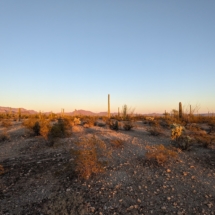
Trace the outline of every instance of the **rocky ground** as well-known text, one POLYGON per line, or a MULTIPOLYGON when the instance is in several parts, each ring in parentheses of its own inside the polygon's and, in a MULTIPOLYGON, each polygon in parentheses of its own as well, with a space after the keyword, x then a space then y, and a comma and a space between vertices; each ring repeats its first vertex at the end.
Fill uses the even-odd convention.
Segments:
MULTIPOLYGON (((153 162, 146 159, 146 146, 150 146, 161 144, 167 146, 171 144, 170 133, 170 129, 163 129, 163 134, 158 136, 153 136, 148 132, 149 126, 140 122, 136 122, 136 127, 129 131, 120 130, 115 132, 106 127, 100 127, 96 126, 89 128, 78 126, 73 127, 73 131, 71 137, 59 139, 52 147, 47 146, 46 141, 41 137, 36 137, 29 135, 28 131, 19 122, 15 122, 13 126, 7 129, 10 140, 0 141, 0 164, 4 167, 5 173, 0 176, 0 214, 5 215, 13 214, 34 215, 38 214, 42 215, 49 214, 70 215, 100 214, 98 215, 115 214, 157 214, 174 214, 181 215, 185 214, 189 215, 194 214, 215 214, 215 150, 212 148, 208 149, 201 146, 197 146, 188 151, 182 151, 178 150, 178 156, 164 165, 157 165, 153 162), (77 177, 74 171, 73 164, 73 158, 70 149, 75 147, 76 142, 83 137, 89 138, 94 135, 97 138, 105 142, 108 150, 112 151, 112 155, 109 159, 104 172, 93 176, 87 180, 77 177), (110 144, 112 140, 122 140, 122 147, 114 147, 110 144)), ((0 127, 0 133, 4 128, 0 127)))

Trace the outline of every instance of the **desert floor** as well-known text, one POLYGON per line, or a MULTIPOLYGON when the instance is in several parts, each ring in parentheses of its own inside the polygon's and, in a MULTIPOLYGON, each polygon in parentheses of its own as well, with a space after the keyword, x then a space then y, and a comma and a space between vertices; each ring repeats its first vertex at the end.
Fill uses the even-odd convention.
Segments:
MULTIPOLYGON (((130 131, 125 131, 121 129, 117 131, 111 130, 107 126, 103 127, 95 126, 85 129, 82 125, 74 126, 70 137, 58 139, 52 147, 46 145, 46 141, 40 136, 34 136, 30 135, 27 129, 23 126, 21 122, 13 122, 13 124, 8 130, 10 140, 0 142, 0 163, 4 168, 5 172, 0 177, 0 214, 5 215, 16 214, 31 215, 38 214, 42 215, 49 214, 75 214, 73 215, 96 214, 102 215, 109 214, 134 214, 153 214, 157 215, 164 214, 175 214, 180 215, 185 214, 189 215, 194 214, 215 214, 215 152, 214 148, 207 148, 197 145, 186 151, 177 150, 178 156, 163 165, 157 165, 152 161, 146 159, 146 155, 147 147, 161 144, 168 146, 172 144, 170 138, 171 130, 167 128, 162 128, 162 135, 156 136, 151 135, 148 130, 151 126, 140 121, 135 123, 136 126, 130 131), (113 153, 108 159, 104 172, 94 175, 87 180, 79 177, 74 173, 73 163, 74 159, 71 153, 71 149, 75 149, 77 141, 82 138, 90 138, 93 136, 101 140, 106 144, 107 150, 113 153), (121 140, 123 144, 119 147, 115 147, 110 142, 114 140, 121 140)), ((4 128, 0 126, 0 132, 3 132, 4 128)))

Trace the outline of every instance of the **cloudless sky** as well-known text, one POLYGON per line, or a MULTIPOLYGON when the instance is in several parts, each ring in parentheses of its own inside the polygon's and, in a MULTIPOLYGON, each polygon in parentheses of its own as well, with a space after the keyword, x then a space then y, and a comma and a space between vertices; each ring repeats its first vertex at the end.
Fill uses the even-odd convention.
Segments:
POLYGON ((66 112, 78 109, 90 110, 94 112, 107 111, 107 98, 109 93, 111 97, 111 111, 115 112, 125 104, 134 108, 136 113, 146 113, 170 111, 178 108, 178 103, 182 102, 183 106, 200 106, 199 112, 215 112, 215 0, 182 0, 178 1, 166 0, 162 1, 158 0, 125 0, 121 1, 107 0, 102 1, 94 0, 87 1, 77 0, 18 0, 0 0, 0 106, 13 107, 22 107, 28 109, 59 112, 63 107, 66 112))

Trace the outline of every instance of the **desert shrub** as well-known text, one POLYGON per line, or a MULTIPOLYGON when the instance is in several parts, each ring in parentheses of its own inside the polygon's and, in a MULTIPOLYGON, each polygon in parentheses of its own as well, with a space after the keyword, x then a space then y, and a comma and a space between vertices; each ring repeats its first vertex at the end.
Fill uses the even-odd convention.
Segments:
POLYGON ((153 121, 154 121, 155 118, 150 116, 148 116, 144 118, 146 119, 144 120, 153 121))
POLYGON ((115 140, 111 140, 110 142, 112 146, 112 147, 116 148, 120 148, 123 147, 124 142, 120 139, 113 139, 115 140))
POLYGON ((104 122, 107 123, 109 119, 107 116, 103 116, 99 118, 104 122))
POLYGON ((49 135, 50 138, 61 138, 66 136, 70 134, 69 132, 71 127, 70 122, 68 119, 58 119, 58 122, 54 124, 53 125, 50 130, 49 135))
POLYGON ((83 125, 84 123, 84 127, 92 127, 98 124, 96 124, 96 119, 93 117, 87 117, 84 121, 83 125))
POLYGON ((6 130, 4 131, 2 131, 4 132, 0 134, 0 142, 6 141, 11 139, 10 138, 6 130))
POLYGON ((152 127, 146 130, 151 134, 151 135, 156 136, 162 135, 163 133, 160 127, 152 127))
POLYGON ((40 128, 40 132, 41 136, 42 136, 46 139, 48 139, 48 136, 51 128, 49 120, 42 120, 42 122, 41 120, 39 124, 40 128))
POLYGON ((214 132, 215 132, 215 120, 212 119, 208 124, 210 126, 210 130, 209 133, 214 132))
POLYGON ((174 144, 176 147, 181 149, 182 150, 190 150, 191 147, 194 140, 193 138, 187 135, 181 135, 178 139, 177 137, 177 141, 174 142, 174 144))
POLYGON ((171 119, 166 117, 166 118, 161 119, 160 124, 162 127, 167 128, 171 127, 171 126, 173 123, 171 119))
POLYGON ((76 116, 73 121, 74 121, 74 125, 80 125, 81 123, 80 118, 76 118, 76 116))
POLYGON ((106 123, 104 122, 97 122, 96 125, 100 127, 105 127, 106 125, 106 123))
POLYGON ((48 134, 49 134, 51 128, 50 121, 46 119, 45 118, 43 114, 41 117, 41 119, 36 119, 38 118, 34 116, 29 118, 23 122, 23 125, 27 128, 33 131, 36 136, 40 135, 44 137, 46 139, 48 138, 48 134))
POLYGON ((65 131, 64 126, 60 123, 55 123, 51 128, 49 135, 50 133, 50 137, 54 138, 63 137, 65 135, 65 131))
POLYGON ((127 131, 131 130, 134 126, 132 122, 130 121, 126 121, 125 123, 124 121, 123 128, 127 131))
POLYGON ((104 142, 99 139, 98 139, 93 136, 94 137, 88 138, 84 138, 77 142, 78 149, 76 150, 71 150, 71 153, 74 158, 75 166, 75 170, 78 176, 82 178, 86 179, 90 178, 91 175, 99 173, 104 171, 105 159, 105 158, 109 157, 110 154, 107 152, 106 145, 104 142))
POLYGON ((202 135, 204 136, 200 135, 196 135, 198 136, 195 136, 195 140, 204 147, 207 148, 211 148, 211 146, 215 145, 215 137, 210 135, 202 135))
POLYGON ((176 157, 177 156, 177 152, 174 150, 170 148, 168 148, 161 144, 162 145, 151 146, 147 146, 146 149, 147 149, 146 156, 146 160, 151 161, 159 165, 162 165, 166 163, 171 159, 176 157))
POLYGON ((0 165, 0 175, 4 174, 5 170, 4 172, 4 169, 2 165, 0 165))
POLYGON ((32 129, 33 129, 33 130, 35 134, 36 135, 38 135, 36 136, 40 135, 40 125, 38 121, 36 121, 32 129))
POLYGON ((118 130, 119 128, 118 121, 116 120, 111 120, 110 119, 109 124, 110 129, 114 130, 118 130))
POLYGON ((33 130, 34 125, 35 127, 36 122, 40 122, 39 121, 35 116, 31 116, 33 117, 30 117, 23 122, 23 125, 27 128, 31 130, 33 130))
POLYGON ((186 130, 187 129, 191 131, 195 131, 193 132, 198 131, 199 131, 202 129, 199 127, 200 126, 195 123, 191 123, 193 124, 189 124, 186 126, 186 130))
POLYGON ((11 126, 12 126, 12 124, 11 120, 3 120, 1 124, 2 124, 2 126, 7 128, 11 126))

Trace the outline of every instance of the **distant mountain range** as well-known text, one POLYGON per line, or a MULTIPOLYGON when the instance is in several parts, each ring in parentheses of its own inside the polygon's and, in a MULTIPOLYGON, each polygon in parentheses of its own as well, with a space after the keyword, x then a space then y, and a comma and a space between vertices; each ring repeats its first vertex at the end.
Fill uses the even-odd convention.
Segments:
MULTIPOLYGON (((79 115, 96 116, 107 116, 107 112, 103 112, 95 113, 90 111, 79 109, 81 110, 76 110, 72 112, 66 112, 63 114, 72 116, 79 115)), ((10 113, 14 114, 18 113, 19 108, 3 107, 0 106, 0 114, 3 113, 10 113)), ((21 108, 21 113, 24 114, 36 114, 39 112, 32 110, 28 110, 24 108, 21 108)), ((163 116, 163 114, 157 113, 151 113, 149 114, 144 114, 142 115, 149 116, 163 116)), ((201 113, 200 115, 204 116, 208 116, 208 113, 201 113)), ((110 114, 112 115, 116 115, 119 113, 115 112, 114 112, 110 114)), ((43 112, 43 114, 49 114, 52 112, 43 112)), ((56 114, 60 114, 60 111, 59 113, 56 114)), ((211 112, 210 115, 212 115, 211 112)), ((195 113, 194 115, 196 115, 195 113)))
MULTIPOLYGON (((80 115, 97 116, 103 116, 107 115, 107 112, 103 112, 95 113, 90 111, 84 110, 76 110, 72 112, 67 112, 63 113, 66 115, 70 115, 72 116, 76 115, 80 115)), ((7 114, 11 113, 14 114, 18 113, 19 108, 5 107, 1 107, 0 105, 0 113, 9 113, 7 114)), ((24 108, 21 108, 21 113, 24 114, 36 114, 39 112, 32 110, 28 110, 24 108)), ((43 112, 43 114, 49 114, 52 112, 43 112)), ((113 115, 118 114, 116 113, 110 113, 113 115)), ((56 113, 59 114, 61 113, 56 113)))
MULTIPOLYGON (((0 113, 9 113, 7 114, 12 113, 13 114, 18 113, 19 108, 4 107, 1 107, 0 105, 0 113)), ((21 109, 21 113, 26 114, 36 114, 37 112, 33 110, 29 110, 22 108, 21 109)))

